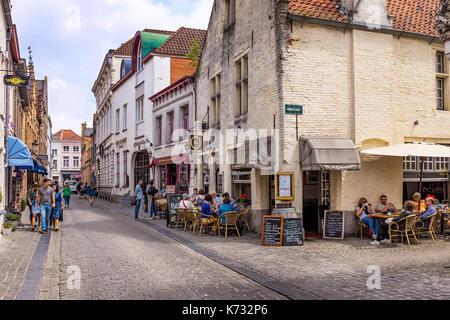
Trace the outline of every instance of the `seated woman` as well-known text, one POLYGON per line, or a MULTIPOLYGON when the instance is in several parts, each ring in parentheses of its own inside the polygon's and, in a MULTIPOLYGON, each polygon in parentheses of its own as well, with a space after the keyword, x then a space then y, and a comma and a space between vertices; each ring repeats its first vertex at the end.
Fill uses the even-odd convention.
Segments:
POLYGON ((218 212, 218 216, 219 218, 221 223, 224 224, 226 223, 225 218, 225 213, 231 212, 235 210, 234 209, 231 205, 231 201, 229 198, 225 198, 223 199, 223 203, 219 208, 218 212))
MULTIPOLYGON (((385 222, 380 225, 379 233, 376 241, 379 242, 375 245, 380 245, 380 242, 385 243, 390 243, 389 234, 389 226, 392 222, 396 222, 405 218, 411 215, 414 215, 414 205, 412 201, 406 201, 404 205, 404 210, 403 210, 401 215, 395 218, 390 218, 385 220, 385 222)), ((405 221, 401 221, 399 224, 400 229, 404 229, 405 221)))
POLYGON ((422 212, 426 210, 426 206, 424 201, 422 200, 421 199, 421 194, 417 192, 413 195, 413 199, 414 211, 417 212, 422 212), (419 205, 420 203, 420 207, 419 205))
POLYGON ((206 194, 204 199, 202 203, 201 210, 201 217, 205 224, 214 224, 212 231, 213 233, 216 229, 216 226, 217 218, 214 217, 214 212, 212 208, 211 201, 212 203, 212 197, 210 194, 206 194))
POLYGON ((376 214, 374 210, 369 203, 367 199, 363 197, 359 201, 358 205, 355 210, 357 216, 358 215, 359 216, 364 224, 368 225, 371 231, 373 240, 371 243, 373 245, 377 245, 377 241, 376 241, 379 229, 379 223, 378 219, 369 218, 371 214, 376 214))

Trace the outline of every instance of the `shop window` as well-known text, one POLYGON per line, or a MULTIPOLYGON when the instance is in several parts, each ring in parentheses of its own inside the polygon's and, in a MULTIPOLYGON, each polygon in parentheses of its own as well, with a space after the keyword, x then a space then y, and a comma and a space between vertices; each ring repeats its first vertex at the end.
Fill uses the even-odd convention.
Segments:
POLYGON ((435 161, 435 167, 436 171, 443 172, 448 172, 449 170, 449 159, 447 158, 436 158, 435 161))
POLYGON ((428 157, 424 159, 424 171, 434 171, 433 160, 433 158, 432 157, 428 157))

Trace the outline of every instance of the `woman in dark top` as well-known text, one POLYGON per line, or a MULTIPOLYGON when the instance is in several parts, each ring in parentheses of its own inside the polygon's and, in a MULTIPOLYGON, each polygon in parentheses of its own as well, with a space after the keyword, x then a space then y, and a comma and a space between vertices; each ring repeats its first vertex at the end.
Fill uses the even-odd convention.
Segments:
POLYGON ((203 219, 206 224, 214 224, 214 225, 211 231, 214 232, 216 228, 216 224, 218 219, 214 217, 214 212, 211 205, 212 201, 212 197, 210 194, 206 194, 201 206, 201 210, 202 216, 201 214, 202 221, 203 219))

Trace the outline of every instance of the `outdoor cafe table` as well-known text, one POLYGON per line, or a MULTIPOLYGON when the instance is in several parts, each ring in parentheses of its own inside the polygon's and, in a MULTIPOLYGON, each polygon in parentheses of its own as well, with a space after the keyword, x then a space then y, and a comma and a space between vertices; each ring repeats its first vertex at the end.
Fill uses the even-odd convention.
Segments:
POLYGON ((370 216, 373 218, 378 218, 382 219, 395 218, 401 215, 401 213, 399 212, 393 212, 392 215, 384 214, 380 213, 372 215, 370 216))

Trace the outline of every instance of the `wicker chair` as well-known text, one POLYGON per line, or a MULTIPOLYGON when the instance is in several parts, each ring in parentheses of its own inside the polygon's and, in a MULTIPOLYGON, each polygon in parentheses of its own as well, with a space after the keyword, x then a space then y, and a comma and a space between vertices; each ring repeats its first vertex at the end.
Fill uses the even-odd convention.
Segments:
POLYGON ((438 240, 437 236, 435 232, 435 224, 437 221, 436 219, 439 213, 435 213, 427 218, 428 219, 420 220, 422 219, 417 219, 415 224, 416 232, 418 236, 426 234, 430 235, 433 242, 437 242, 438 240), (427 227, 417 227, 417 222, 426 222, 424 221, 429 220, 429 226, 427 227))
POLYGON ((197 212, 195 221, 194 230, 194 234, 197 230, 198 227, 198 236, 201 236, 201 234, 205 227, 209 227, 214 223, 208 221, 207 219, 202 219, 201 216, 201 212, 197 212))
POLYGON ((403 244, 403 235, 405 235, 407 239, 408 245, 409 247, 410 245, 409 234, 411 232, 417 244, 419 244, 419 242, 416 236, 414 229, 415 227, 416 217, 415 215, 411 215, 406 217, 395 222, 394 221, 389 224, 389 232, 390 244, 392 248, 392 238, 396 236, 400 236, 401 237, 401 241, 403 244), (401 222, 405 222, 403 228, 399 227, 401 222))
POLYGON ((355 233, 355 237, 359 236, 358 235, 359 232, 362 240, 363 238, 363 230, 365 229, 369 230, 369 226, 364 224, 362 221, 361 217, 355 213, 355 215, 357 219, 358 226, 355 233))
POLYGON ((160 215, 160 219, 163 214, 164 214, 164 217, 167 217, 168 213, 168 203, 166 202, 162 202, 160 205, 160 213, 159 217, 160 215))
POLYGON ((178 226, 181 222, 181 225, 186 225, 186 213, 185 209, 180 208, 176 208, 175 210, 177 215, 177 220, 176 227, 174 228, 178 228, 178 226))
POLYGON ((239 215, 238 219, 239 223, 242 223, 242 227, 246 226, 245 227, 247 228, 248 232, 251 232, 248 223, 248 216, 250 209, 248 208, 244 209, 243 209, 239 215))
POLYGON ((240 234, 237 226, 238 218, 239 215, 238 212, 232 211, 233 212, 228 212, 223 215, 225 219, 225 223, 222 223, 221 219, 219 219, 217 223, 217 227, 219 238, 220 236, 220 231, 221 229, 225 230, 225 238, 227 238, 228 232, 228 230, 236 230, 238 237, 240 237, 240 234))
POLYGON ((186 231, 187 227, 190 226, 190 229, 188 230, 192 230, 195 222, 195 218, 194 213, 192 210, 188 209, 184 209, 185 211, 185 226, 184 230, 186 231))

